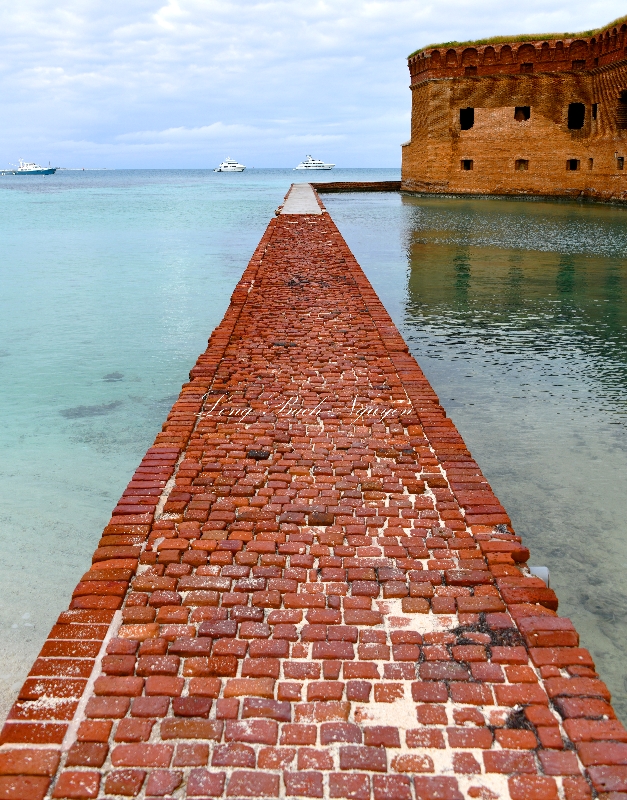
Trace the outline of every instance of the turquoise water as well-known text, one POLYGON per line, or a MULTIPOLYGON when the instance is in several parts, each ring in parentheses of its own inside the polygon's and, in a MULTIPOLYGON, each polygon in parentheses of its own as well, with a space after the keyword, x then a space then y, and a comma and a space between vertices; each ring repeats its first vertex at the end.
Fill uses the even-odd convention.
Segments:
MULTIPOLYGON (((233 288, 291 182, 304 178, 291 170, 254 170, 239 174, 216 174, 210 171, 147 171, 61 172, 49 177, 0 177, 0 453, 0 586, 0 717, 4 716, 58 613, 67 606, 72 589, 88 567, 102 529, 142 455, 153 440, 212 329, 222 318, 233 288)), ((399 178, 398 170, 333 170, 335 180, 399 178)))
MULTIPOLYGON (((221 319, 232 291, 277 205, 297 173, 287 170, 258 170, 229 176, 202 171, 139 171, 59 173, 51 178, 0 178, 1 269, 0 274, 0 576, 4 590, 0 613, 0 713, 6 711, 49 629, 85 569, 112 508, 164 418, 211 330, 221 319)), ((626 477, 627 266, 627 209, 517 201, 425 199, 372 195, 325 195, 324 201, 531 550, 533 563, 549 565, 563 613, 572 616, 627 719, 625 648, 627 621, 626 477)), ((333 170, 335 180, 378 180, 399 178, 394 170, 333 170)))

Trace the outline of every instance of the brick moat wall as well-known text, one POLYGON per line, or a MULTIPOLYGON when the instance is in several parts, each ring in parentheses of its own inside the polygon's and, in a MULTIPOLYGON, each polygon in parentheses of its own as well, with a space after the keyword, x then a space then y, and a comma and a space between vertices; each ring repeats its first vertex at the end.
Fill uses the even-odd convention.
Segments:
POLYGON ((285 213, 272 220, 236 290, 224 319, 212 335, 159 434, 125 490, 66 611, 61 614, 37 658, 1 733, 0 800, 56 798, 230 798, 319 797, 361 800, 552 799, 619 798, 627 789, 627 733, 613 712, 608 691, 570 621, 557 615, 557 596, 525 567, 529 553, 329 216, 285 213))
POLYGON ((483 45, 479 47, 435 48, 409 58, 412 95, 411 140, 403 146, 402 186, 406 191, 443 193, 508 194, 584 197, 624 202, 627 198, 627 25, 587 39, 483 45), (462 117, 466 109, 472 110, 471 128, 462 117))

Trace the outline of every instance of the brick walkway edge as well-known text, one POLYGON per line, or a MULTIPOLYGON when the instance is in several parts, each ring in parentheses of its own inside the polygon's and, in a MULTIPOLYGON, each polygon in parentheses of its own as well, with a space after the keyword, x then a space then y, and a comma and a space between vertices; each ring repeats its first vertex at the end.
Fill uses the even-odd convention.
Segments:
POLYGON ((534 800, 627 797, 627 734, 609 705, 609 695, 570 620, 556 616, 557 596, 526 569, 527 551, 327 212, 320 214, 282 214, 273 219, 234 292, 229 309, 120 500, 86 572, 36 660, 3 729, 0 756, 0 800, 56 798, 350 798, 354 800, 455 800, 459 798, 534 800))

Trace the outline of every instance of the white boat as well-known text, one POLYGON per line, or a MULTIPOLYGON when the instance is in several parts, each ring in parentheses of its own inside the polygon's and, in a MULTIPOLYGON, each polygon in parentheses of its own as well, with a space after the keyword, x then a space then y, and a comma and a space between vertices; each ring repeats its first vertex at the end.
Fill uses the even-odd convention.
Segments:
POLYGON ((336 164, 326 163, 318 159, 314 159, 311 155, 307 155, 301 163, 297 165, 296 170, 328 170, 332 169, 336 164))
POLYGON ((3 171, 3 174, 24 175, 48 175, 56 173, 56 168, 48 167, 43 167, 33 162, 25 162, 21 159, 19 159, 19 166, 14 169, 3 171))
POLYGON ((229 157, 224 160, 213 172, 243 172, 246 168, 244 165, 240 164, 235 160, 229 157))

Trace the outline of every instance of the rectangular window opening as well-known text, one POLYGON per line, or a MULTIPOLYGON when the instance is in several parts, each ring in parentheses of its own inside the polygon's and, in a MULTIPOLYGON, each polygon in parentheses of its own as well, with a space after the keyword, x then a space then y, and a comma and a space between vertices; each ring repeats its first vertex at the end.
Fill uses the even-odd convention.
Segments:
POLYGON ((593 158, 589 158, 588 161, 588 169, 591 170, 593 169, 594 160, 593 158))
POLYGON ((520 67, 520 72, 523 73, 532 73, 533 71, 533 63, 522 63, 520 67))
POLYGON ((523 106, 521 107, 515 107, 514 119, 519 122, 526 121, 530 119, 530 106, 523 106))
POLYGON ((575 70, 581 70, 585 69, 586 63, 585 59, 580 59, 582 60, 573 60, 572 65, 572 69, 575 70))
POLYGON ((580 164, 579 160, 577 159, 568 159, 566 163, 566 169, 569 171, 574 171, 579 170, 580 164))
POLYGON ((518 171, 527 171, 529 167, 529 161, 526 159, 517 159, 515 162, 515 170, 518 171))
POLYGON ((616 121, 618 129, 627 129, 627 90, 622 90, 620 93, 616 121))
POLYGON ((583 128, 585 117, 585 105, 582 103, 576 102, 578 103, 570 103, 568 107, 568 128, 572 130, 579 130, 583 128))
POLYGON ((471 159, 462 159, 461 162, 461 170, 464 171, 469 171, 473 170, 473 160, 471 159))
POLYGON ((474 108, 460 108, 459 116, 460 120, 460 126, 461 130, 467 130, 471 129, 474 125, 474 108))
POLYGON ((477 73, 477 67, 473 65, 471 65, 465 67, 465 75, 476 75, 477 73))
POLYGON ((617 169, 620 170, 624 170, 624 157, 620 156, 618 157, 617 158, 617 169))
POLYGON ((592 106, 592 120, 596 120, 598 116, 598 103, 593 103, 592 106))

